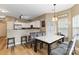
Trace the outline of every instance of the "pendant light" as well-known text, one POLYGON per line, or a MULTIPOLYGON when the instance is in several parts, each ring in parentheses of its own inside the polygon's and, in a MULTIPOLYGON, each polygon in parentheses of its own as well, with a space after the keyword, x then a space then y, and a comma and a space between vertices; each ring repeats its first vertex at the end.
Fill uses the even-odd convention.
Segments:
POLYGON ((56 4, 53 4, 54 8, 54 11, 52 21, 57 21, 57 18, 55 14, 55 8, 56 4))

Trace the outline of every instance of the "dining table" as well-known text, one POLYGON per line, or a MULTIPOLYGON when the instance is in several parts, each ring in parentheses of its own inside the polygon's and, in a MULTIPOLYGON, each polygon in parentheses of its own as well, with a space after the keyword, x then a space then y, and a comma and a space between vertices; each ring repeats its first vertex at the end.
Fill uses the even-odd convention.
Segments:
POLYGON ((51 51, 51 44, 52 44, 60 40, 64 39, 64 36, 57 35, 53 35, 49 34, 51 35, 39 36, 41 37, 35 37, 34 50, 36 52, 37 52, 38 42, 39 41, 47 44, 48 47, 47 48, 48 52, 47 50, 47 54, 50 55, 51 51))

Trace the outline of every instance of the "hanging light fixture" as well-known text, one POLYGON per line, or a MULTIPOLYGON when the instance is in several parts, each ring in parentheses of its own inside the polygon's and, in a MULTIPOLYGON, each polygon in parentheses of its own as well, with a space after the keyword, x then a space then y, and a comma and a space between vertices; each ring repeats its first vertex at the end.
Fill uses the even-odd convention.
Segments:
POLYGON ((56 4, 53 4, 54 8, 54 11, 52 21, 57 21, 57 18, 55 14, 55 8, 56 4))

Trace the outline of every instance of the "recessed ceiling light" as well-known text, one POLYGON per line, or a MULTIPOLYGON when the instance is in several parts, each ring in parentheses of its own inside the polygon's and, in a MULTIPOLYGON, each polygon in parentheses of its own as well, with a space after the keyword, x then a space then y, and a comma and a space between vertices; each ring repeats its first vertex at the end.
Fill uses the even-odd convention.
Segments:
POLYGON ((7 10, 2 10, 1 12, 5 13, 9 12, 7 10))
POLYGON ((6 17, 7 16, 0 16, 0 19, 2 19, 6 17))
POLYGON ((4 9, 0 9, 0 12, 5 13, 9 12, 8 11, 4 9))
POLYGON ((21 19, 30 19, 32 17, 28 16, 23 16, 22 14, 21 19))

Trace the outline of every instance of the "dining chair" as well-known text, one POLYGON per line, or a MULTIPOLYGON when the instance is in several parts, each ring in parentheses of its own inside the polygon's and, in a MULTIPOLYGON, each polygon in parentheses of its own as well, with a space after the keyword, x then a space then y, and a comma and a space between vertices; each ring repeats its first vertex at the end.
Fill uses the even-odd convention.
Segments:
POLYGON ((28 38, 27 44, 30 44, 30 47, 33 47, 33 45, 35 41, 35 40, 32 35, 29 35, 28 38))
POLYGON ((79 34, 75 34, 77 35, 74 35, 73 39, 74 37, 76 38, 74 39, 73 40, 73 44, 71 49, 69 55, 71 55, 73 51, 73 55, 75 53, 76 55, 76 51, 75 48, 76 42, 79 36, 79 34))
MULTIPOLYGON (((47 35, 46 34, 45 32, 38 32, 38 37, 43 36, 47 35)), ((40 49, 42 49, 44 44, 42 43, 44 42, 37 42, 40 43, 40 49)))
MULTIPOLYGON (((31 43, 31 48, 35 42, 35 37, 39 37, 44 35, 43 34, 42 32, 34 32, 30 33, 30 36, 28 38, 28 43, 31 43)), ((43 48, 43 42, 38 41, 39 46, 40 44, 40 49, 43 48)))
POLYGON ((38 36, 35 32, 31 32, 33 33, 29 33, 31 34, 27 36, 27 40, 26 44, 30 44, 30 47, 34 47, 33 46, 35 42, 35 37, 38 36))
POLYGON ((59 47, 52 50, 51 51, 51 55, 64 55, 68 54, 68 53, 70 50, 72 44, 70 44, 71 42, 70 40, 69 44, 69 48, 67 45, 68 48, 65 48, 59 47), (67 53, 67 51, 68 51, 68 52, 67 53))
POLYGON ((65 35, 60 32, 58 32, 57 35, 64 36, 64 38, 62 38, 62 39, 57 42, 60 43, 64 42, 65 35))
POLYGON ((74 54, 75 50, 76 40, 76 38, 75 38, 71 40, 68 45, 66 44, 59 46, 56 48, 51 50, 51 54, 54 55, 70 55, 74 54))

